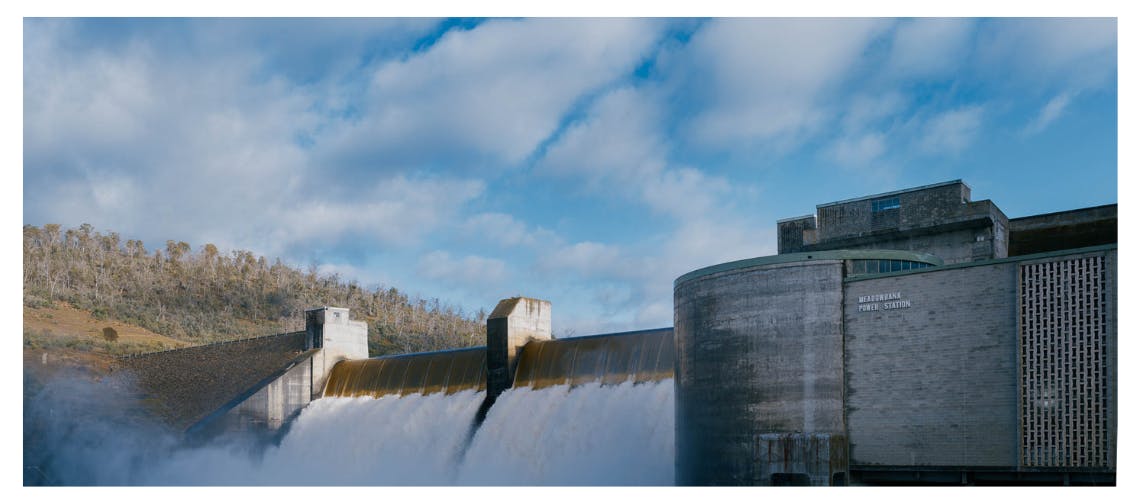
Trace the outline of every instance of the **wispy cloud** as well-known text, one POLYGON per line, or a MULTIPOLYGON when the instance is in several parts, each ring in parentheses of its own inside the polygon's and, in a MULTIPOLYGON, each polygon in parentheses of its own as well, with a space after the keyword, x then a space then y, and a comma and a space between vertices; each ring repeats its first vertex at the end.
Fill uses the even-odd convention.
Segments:
POLYGON ((495 287, 508 281, 510 277, 507 264, 502 260, 473 255, 454 257, 447 251, 436 250, 421 257, 417 264, 417 273, 424 277, 436 280, 446 284, 473 289, 495 287))
POLYGON ((462 205, 481 194, 485 184, 478 180, 437 179, 430 178, 415 179, 398 176, 381 182, 367 190, 340 201, 332 197, 316 197, 310 201, 302 200, 302 192, 296 193, 297 199, 291 204, 282 204, 276 217, 291 224, 279 227, 272 240, 287 245, 298 245, 316 243, 329 244, 350 236, 364 236, 376 246, 407 246, 420 243, 425 236, 461 212, 462 205))
POLYGON ((627 269, 622 251, 616 246, 595 242, 586 241, 567 245, 551 252, 540 259, 539 266, 549 270, 568 270, 589 277, 608 276, 623 276, 628 273, 633 273, 633 269, 627 269))
POLYGON ((820 128, 828 114, 829 94, 849 77, 867 46, 888 24, 884 21, 863 19, 849 20, 792 19, 786 20, 754 20, 728 19, 709 22, 697 32, 681 54, 674 54, 670 60, 681 92, 693 92, 698 99, 695 115, 687 126, 693 140, 707 147, 778 140, 792 142, 820 128))
POLYGON ((929 153, 944 153, 949 154, 956 153, 968 147, 980 131, 984 108, 974 105, 946 111, 928 119, 922 129, 920 145, 923 150, 929 153))
POLYGON ((1116 18, 1094 18, 1072 19, 1044 18, 1040 19, 1010 19, 989 21, 977 40, 975 55, 980 70, 987 79, 999 81, 1000 85, 1012 85, 1017 92, 1049 92, 1053 89, 1093 89, 1110 85, 1116 75, 1117 41, 1116 18))
POLYGON ((891 43, 891 49, 885 71, 887 77, 905 79, 936 78, 951 76, 966 61, 966 57, 971 48, 973 20, 953 18, 921 18, 901 22, 896 26, 891 43))
POLYGON ((510 214, 494 212, 475 214, 469 217, 457 231, 467 239, 473 239, 503 248, 509 248, 518 246, 535 247, 556 246, 561 242, 562 238, 553 232, 541 227, 532 228, 526 223, 517 219, 510 214))
POLYGON ((843 137, 836 141, 831 151, 832 157, 841 164, 852 166, 859 166, 867 164, 877 159, 886 152, 886 139, 884 135, 879 133, 868 133, 859 136, 851 137, 843 137))
POLYGON ((1047 102, 1037 115, 1023 128, 1023 135, 1033 135, 1043 131, 1051 124, 1060 118, 1071 101, 1073 97, 1070 93, 1064 92, 1056 96, 1047 102))
POLYGON ((404 164, 457 161, 469 164, 477 160, 494 165, 514 165, 530 155, 543 140, 555 131, 564 115, 584 96, 630 73, 661 34, 659 21, 628 19, 595 20, 586 23, 563 19, 489 20, 470 30, 453 29, 424 51, 377 65, 362 100, 363 114, 359 120, 342 124, 323 139, 329 160, 365 159, 404 164))

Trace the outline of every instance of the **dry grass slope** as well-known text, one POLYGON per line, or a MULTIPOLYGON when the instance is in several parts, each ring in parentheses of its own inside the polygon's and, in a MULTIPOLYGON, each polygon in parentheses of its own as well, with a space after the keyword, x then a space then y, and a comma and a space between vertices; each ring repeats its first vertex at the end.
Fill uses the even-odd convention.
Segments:
POLYGON ((99 355, 115 356, 187 347, 190 343, 161 335, 140 327, 111 319, 97 320, 88 311, 77 309, 65 303, 57 303, 52 306, 39 308, 23 307, 24 349, 38 349, 50 352, 66 349, 89 352, 99 355), (117 341, 109 341, 104 338, 103 331, 108 326, 118 333, 117 341))

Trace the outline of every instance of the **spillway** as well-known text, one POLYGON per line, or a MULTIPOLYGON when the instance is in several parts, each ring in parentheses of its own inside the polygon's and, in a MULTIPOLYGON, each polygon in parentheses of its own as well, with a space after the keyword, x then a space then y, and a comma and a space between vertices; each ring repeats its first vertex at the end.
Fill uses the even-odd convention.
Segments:
POLYGON ((502 395, 472 441, 458 472, 457 484, 464 485, 672 486, 674 482, 674 408, 673 379, 637 384, 626 382, 611 387, 595 382, 572 388, 562 385, 538 389, 522 387, 509 390, 502 395))
POLYGON ((616 385, 628 381, 636 383, 656 381, 673 377, 673 329, 657 329, 632 332, 529 342, 520 354, 513 386, 540 389, 557 385, 567 385, 573 387, 599 381, 603 385, 616 385))
POLYGON ((131 482, 149 485, 376 485, 399 486, 446 485, 521 485, 544 486, 567 485, 673 485, 674 409, 672 378, 656 382, 634 383, 629 381, 605 387, 598 381, 574 387, 560 385, 536 389, 526 386, 504 392, 470 443, 466 434, 485 392, 466 390, 447 395, 443 393, 324 398, 315 401, 301 413, 278 446, 269 447, 258 459, 234 448, 210 447, 176 451, 147 466, 131 482))
MULTIPOLYGON (((626 382, 641 383, 673 378, 673 329, 659 329, 528 342, 519 353, 512 386, 539 389, 560 385, 574 387, 594 382, 609 386, 626 382)), ((328 378, 323 397, 351 397, 442 393, 448 395, 468 390, 484 391, 486 387, 486 349, 482 347, 343 361, 335 365, 328 378)))
POLYGON ((299 414, 278 446, 270 447, 258 460, 207 448, 181 451, 149 470, 142 484, 297 485, 668 485, 674 484, 674 424, 673 329, 664 329, 527 342, 517 356, 512 385, 495 399, 488 399, 485 347, 344 361, 332 368, 323 395, 299 414))
POLYGON ((474 348, 343 361, 335 365, 330 374, 323 395, 327 397, 350 397, 419 394, 425 395, 440 393, 448 395, 469 390, 484 391, 486 383, 486 350, 482 347, 474 348))

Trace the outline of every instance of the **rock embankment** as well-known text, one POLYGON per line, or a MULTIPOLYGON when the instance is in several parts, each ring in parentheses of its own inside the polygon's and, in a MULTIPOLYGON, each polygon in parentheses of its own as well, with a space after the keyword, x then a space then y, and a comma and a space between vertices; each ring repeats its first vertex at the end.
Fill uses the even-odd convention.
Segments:
POLYGON ((150 400, 154 412, 174 427, 182 430, 192 425, 272 374, 284 368, 304 351, 305 332, 296 332, 213 344, 128 357, 121 360, 122 368, 133 373, 140 391, 150 400))

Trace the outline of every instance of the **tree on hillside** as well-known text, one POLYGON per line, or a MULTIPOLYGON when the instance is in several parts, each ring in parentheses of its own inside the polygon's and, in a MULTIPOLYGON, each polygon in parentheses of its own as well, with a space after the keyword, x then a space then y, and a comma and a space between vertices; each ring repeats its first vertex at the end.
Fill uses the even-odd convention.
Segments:
POLYGON ((437 299, 411 298, 395 288, 381 286, 368 290, 335 274, 319 276, 314 265, 305 271, 242 249, 223 253, 213 244, 204 244, 196 254, 187 242, 171 240, 151 254, 140 240, 128 240, 123 244, 118 233, 101 234, 88 224, 64 231, 58 223, 39 227, 24 225, 24 304, 33 308, 62 300, 99 317, 134 324, 164 335, 195 343, 203 343, 303 329, 303 310, 321 305, 334 305, 350 308, 354 317, 367 323, 373 355, 454 348, 484 344, 484 311, 471 316, 437 299))

